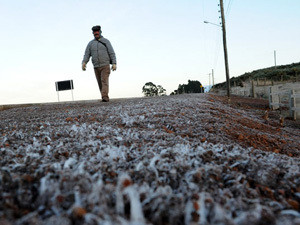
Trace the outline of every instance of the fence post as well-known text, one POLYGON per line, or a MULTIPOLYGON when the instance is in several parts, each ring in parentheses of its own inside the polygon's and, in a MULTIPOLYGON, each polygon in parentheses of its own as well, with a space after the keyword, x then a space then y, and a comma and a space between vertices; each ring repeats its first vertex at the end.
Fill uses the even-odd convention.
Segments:
POLYGON ((278 87, 276 86, 272 86, 270 87, 269 100, 269 107, 273 110, 278 109, 279 107, 279 105, 280 101, 279 103, 278 87), (277 103, 279 104, 274 104, 277 103))
POLYGON ((255 89, 254 80, 252 80, 252 97, 255 98, 256 98, 255 89))
POLYGON ((290 115, 293 119, 294 120, 298 119, 296 117, 296 97, 294 96, 295 92, 294 90, 291 90, 290 95, 290 102, 289 100, 290 104, 290 115))
POLYGON ((269 90, 269 108, 272 109, 273 109, 272 104, 272 87, 270 87, 269 90))

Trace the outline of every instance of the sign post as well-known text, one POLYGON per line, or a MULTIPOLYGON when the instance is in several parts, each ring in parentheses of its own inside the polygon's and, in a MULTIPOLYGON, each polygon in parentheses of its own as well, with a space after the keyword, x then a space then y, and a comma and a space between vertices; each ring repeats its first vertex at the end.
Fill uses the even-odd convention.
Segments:
POLYGON ((73 84, 73 80, 67 80, 63 81, 59 81, 55 82, 56 89, 58 96, 58 102, 60 101, 59 96, 59 91, 70 90, 71 90, 72 95, 72 99, 74 102, 73 91, 74 87, 73 84))

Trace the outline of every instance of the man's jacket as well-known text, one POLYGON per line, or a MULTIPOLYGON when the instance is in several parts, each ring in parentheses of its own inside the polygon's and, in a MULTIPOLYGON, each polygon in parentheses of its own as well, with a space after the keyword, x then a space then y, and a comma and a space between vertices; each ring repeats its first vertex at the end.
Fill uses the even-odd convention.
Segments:
POLYGON ((101 36, 100 40, 93 39, 93 40, 89 42, 86 48, 84 57, 82 63, 87 63, 89 60, 91 56, 92 58, 92 62, 94 66, 94 68, 105 66, 111 64, 116 64, 116 58, 115 53, 111 44, 109 40, 101 36))

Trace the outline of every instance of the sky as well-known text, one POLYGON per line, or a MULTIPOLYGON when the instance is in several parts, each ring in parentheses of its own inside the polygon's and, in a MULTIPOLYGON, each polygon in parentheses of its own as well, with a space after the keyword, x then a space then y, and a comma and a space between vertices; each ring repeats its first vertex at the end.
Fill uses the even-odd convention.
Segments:
MULTIPOLYGON (((0 105, 7 104, 58 102, 58 94, 55 88, 55 82, 72 79, 74 83, 73 95, 75 100, 101 99, 91 60, 87 65, 87 71, 81 71, 81 64, 86 46, 93 38, 91 27, 95 25, 101 25, 104 37, 110 40, 117 56, 117 71, 111 72, 110 79, 110 98, 142 97, 142 86, 148 81, 163 86, 169 94, 177 88, 179 84, 184 84, 191 80, 198 80, 205 86, 213 82, 209 75, 214 69, 214 84, 226 81, 223 51, 222 32, 220 27, 202 21, 220 24, 219 0, 70 0, 53 0, 49 1, 33 0, 0 0, 0 63, 0 105)), ((298 27, 300 23, 300 0, 224 0, 230 77, 237 76, 257 69, 274 66, 274 51, 276 51, 276 64, 281 65, 300 62, 300 31, 298 27)), ((60 101, 72 101, 72 91, 60 91, 59 95, 60 101)))

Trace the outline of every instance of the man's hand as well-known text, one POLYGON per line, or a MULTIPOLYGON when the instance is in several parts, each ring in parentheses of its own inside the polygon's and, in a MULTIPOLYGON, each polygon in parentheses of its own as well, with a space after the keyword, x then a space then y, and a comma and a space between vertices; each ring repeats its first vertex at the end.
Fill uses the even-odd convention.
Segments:
POLYGON ((86 63, 82 63, 82 70, 85 71, 86 71, 86 63))
POLYGON ((111 66, 112 71, 116 71, 117 67, 117 65, 116 64, 112 64, 112 68, 111 66))

